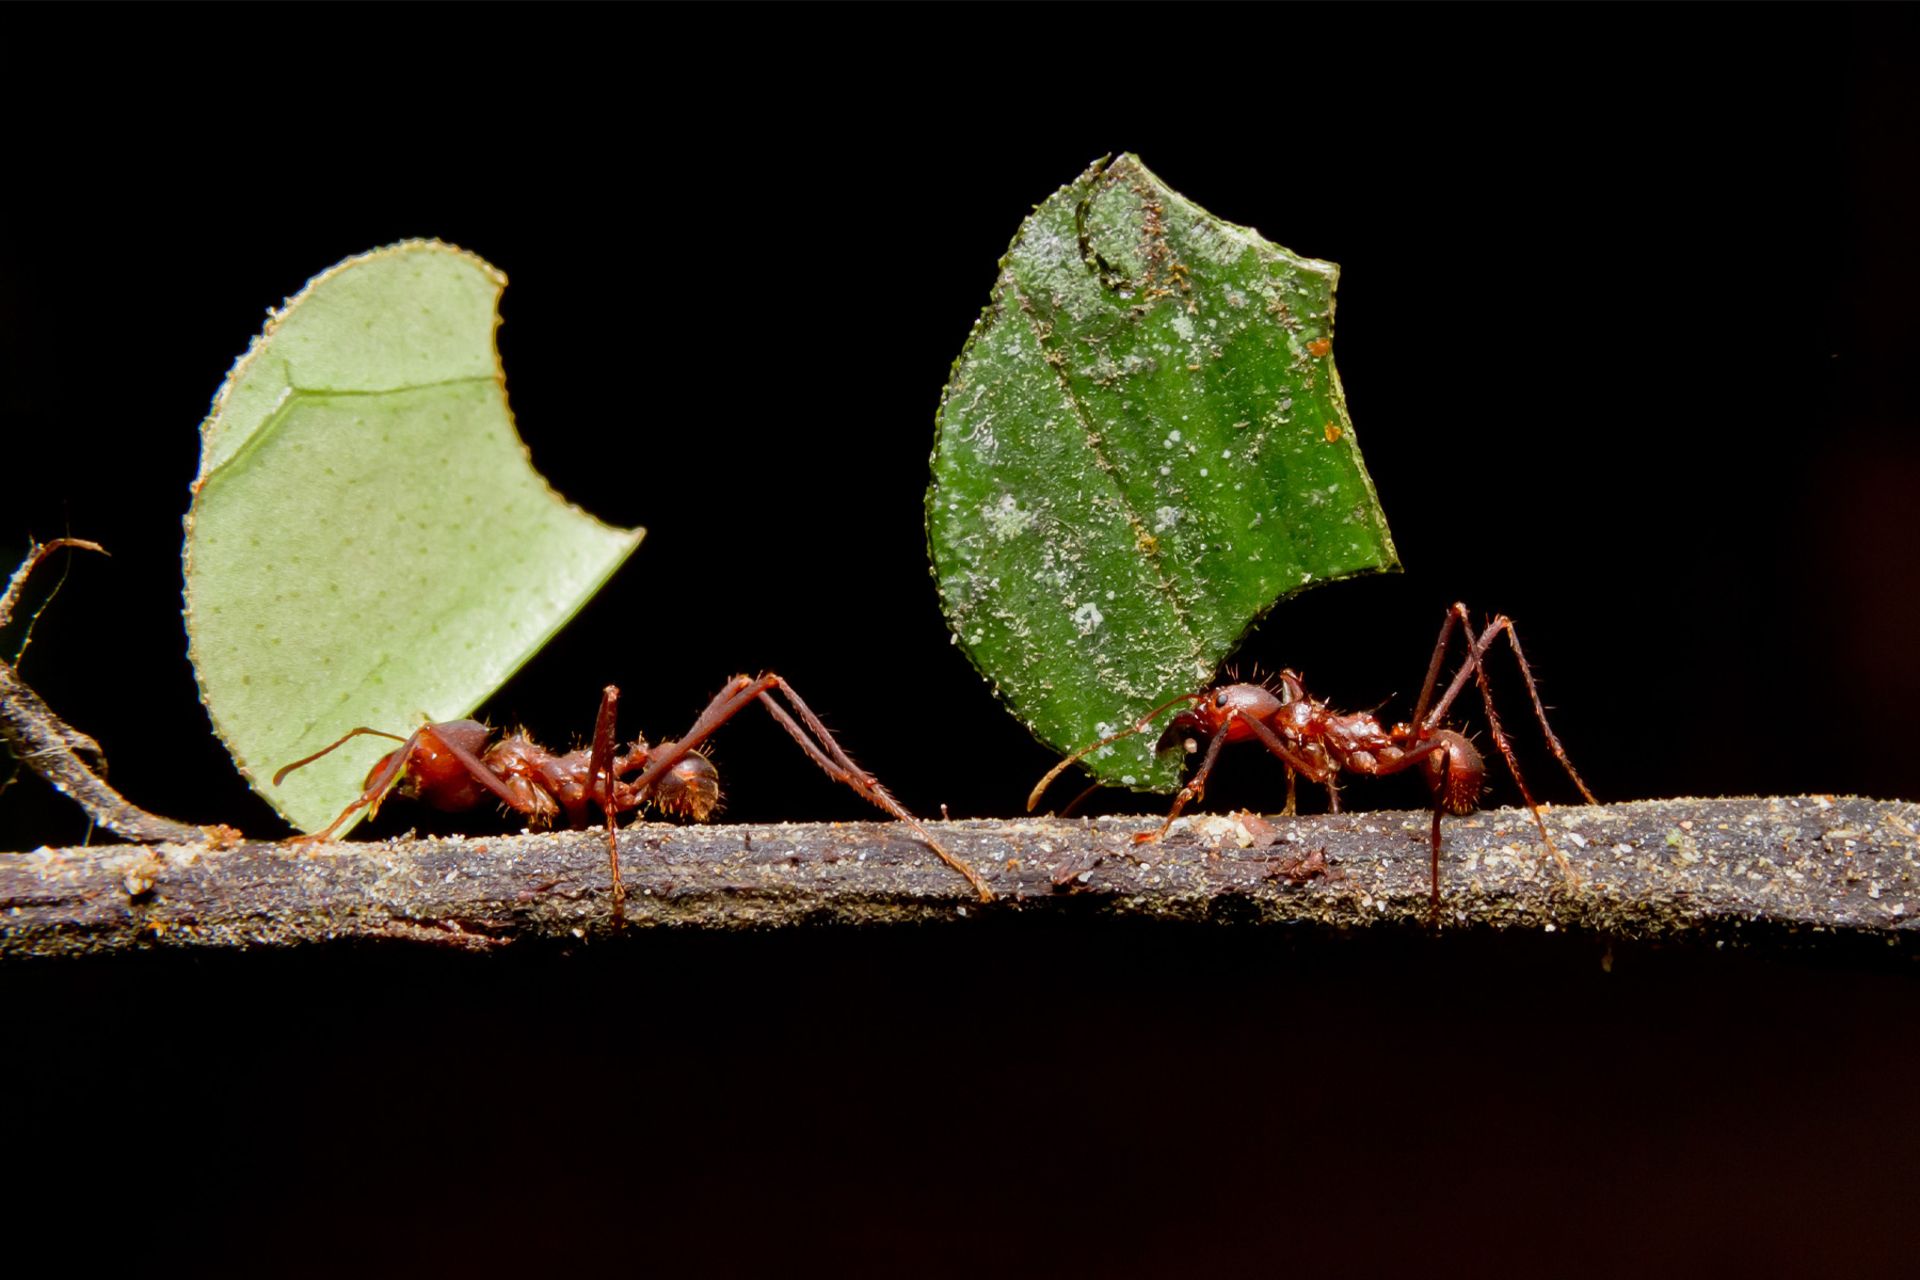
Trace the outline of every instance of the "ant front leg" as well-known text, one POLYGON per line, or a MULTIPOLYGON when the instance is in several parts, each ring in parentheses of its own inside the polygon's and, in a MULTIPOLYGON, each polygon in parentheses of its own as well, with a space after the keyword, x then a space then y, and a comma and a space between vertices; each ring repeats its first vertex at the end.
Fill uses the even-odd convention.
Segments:
MULTIPOLYGON (((1206 783, 1229 736, 1229 729, 1235 723, 1245 724, 1270 752, 1280 759, 1287 769, 1290 787, 1289 812, 1292 808, 1291 786, 1295 772, 1328 786, 1330 796, 1335 796, 1332 779, 1334 771, 1330 766, 1324 767, 1294 749, 1255 715, 1247 715, 1238 708, 1231 708, 1226 714, 1211 739, 1201 762, 1189 781, 1180 791, 1159 831, 1138 833, 1133 838, 1135 843, 1146 843, 1162 839, 1189 802, 1203 797, 1206 783)), ((1337 798, 1333 804, 1337 812, 1337 798)))
POLYGON ((387 738, 404 744, 383 758, 367 781, 362 794, 347 806, 327 827, 317 832, 300 834, 290 838, 287 843, 325 842, 359 809, 369 806, 373 814, 388 792, 400 781, 406 763, 426 726, 403 739, 398 735, 362 726, 354 728, 330 745, 308 756, 284 766, 275 773, 272 779, 273 786, 279 786, 288 774, 322 758, 357 736, 370 735, 387 738))
POLYGON ((1156 832, 1136 832, 1131 841, 1136 844, 1156 842, 1163 839, 1188 802, 1203 797, 1206 782, 1227 740, 1229 727, 1237 720, 1249 723, 1258 723, 1242 716, 1237 708, 1229 711, 1212 737, 1200 764, 1190 779, 1177 793, 1162 825, 1156 832))
POLYGON ((373 815, 390 792, 406 778, 412 795, 442 811, 456 812, 474 808, 488 793, 510 809, 527 813, 527 800, 515 794, 479 756, 491 731, 475 720, 462 720, 424 724, 405 739, 379 730, 358 727, 324 749, 278 770, 273 778, 276 786, 292 771, 318 760, 357 736, 371 734, 402 742, 402 746, 381 759, 367 778, 364 791, 322 831, 292 838, 294 842, 327 841, 352 815, 364 807, 373 815))

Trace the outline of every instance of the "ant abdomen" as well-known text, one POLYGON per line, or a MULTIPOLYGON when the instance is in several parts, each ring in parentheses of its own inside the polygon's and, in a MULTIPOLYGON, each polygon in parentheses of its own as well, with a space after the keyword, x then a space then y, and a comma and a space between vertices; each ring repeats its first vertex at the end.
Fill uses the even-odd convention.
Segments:
POLYGON ((716 768, 707 757, 698 752, 689 752, 655 782, 651 799, 664 812, 691 817, 694 821, 704 822, 719 805, 721 795, 716 768))
POLYGON ((1486 769, 1483 757, 1469 739, 1453 730, 1436 730, 1428 742, 1442 749, 1428 752, 1424 760, 1423 774, 1438 805, 1447 813, 1458 816, 1474 812, 1484 789, 1486 769))

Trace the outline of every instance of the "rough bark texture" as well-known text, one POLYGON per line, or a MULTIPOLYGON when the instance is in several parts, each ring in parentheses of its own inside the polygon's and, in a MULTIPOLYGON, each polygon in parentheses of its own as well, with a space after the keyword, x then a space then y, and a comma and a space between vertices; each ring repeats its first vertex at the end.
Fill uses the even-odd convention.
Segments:
POLYGON ((101 826, 128 839, 150 841, 198 841, 226 839, 225 835, 150 813, 119 796, 82 758, 83 753, 100 758, 98 746, 55 716, 35 692, 19 680, 11 666, 0 660, 0 742, 13 757, 45 778, 48 783, 75 801, 101 826))
MULTIPOLYGON (((1154 818, 932 823, 951 849, 980 869, 999 896, 986 906, 901 825, 634 826, 620 837, 629 899, 618 920, 611 907, 604 835, 594 832, 290 846, 254 842, 224 850, 191 843, 0 854, 0 954, 51 956, 156 948, 289 947, 344 940, 493 949, 545 939, 569 943, 660 926, 729 929, 951 921, 1061 913, 1235 924, 1427 928, 1429 821, 1425 812, 1366 812, 1294 819, 1199 814, 1178 824, 1164 842, 1136 847, 1129 838, 1154 818)), ((1444 823, 1442 928, 1573 930, 1623 937, 1818 944, 1842 941, 1911 949, 1920 935, 1920 806, 1849 797, 1658 801, 1550 810, 1549 822, 1579 879, 1571 884, 1545 854, 1525 810, 1495 810, 1444 823)))

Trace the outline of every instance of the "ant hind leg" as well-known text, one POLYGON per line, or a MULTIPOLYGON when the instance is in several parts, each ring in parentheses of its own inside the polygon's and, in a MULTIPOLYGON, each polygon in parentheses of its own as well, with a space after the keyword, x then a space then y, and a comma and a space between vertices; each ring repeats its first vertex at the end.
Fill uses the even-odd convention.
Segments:
POLYGON ((783 677, 767 672, 754 685, 771 684, 789 703, 805 725, 804 729, 764 687, 757 694, 758 700, 811 760, 828 775, 848 786, 868 801, 910 827, 948 866, 961 874, 973 888, 982 903, 992 901, 993 894, 979 874, 969 864, 947 850, 918 819, 872 775, 853 762, 821 720, 783 677))
POLYGON ((992 901, 992 892, 972 867, 945 849, 926 827, 874 778, 851 760, 815 714, 784 679, 770 672, 756 677, 736 676, 706 707, 685 735, 656 749, 642 772, 630 784, 636 794, 644 795, 657 780, 748 704, 758 700, 811 760, 829 776, 845 784, 869 801, 905 824, 946 863, 965 877, 983 902, 992 901), (805 728, 771 695, 777 689, 805 723, 805 728))
MULTIPOLYGON (((1423 731, 1435 728, 1471 675, 1480 692, 1491 735, 1541 834, 1544 844, 1571 886, 1580 882, 1569 860, 1552 840, 1539 807, 1524 779, 1509 740, 1500 723, 1484 665, 1484 656, 1502 631, 1506 634, 1525 682, 1539 722, 1549 746, 1589 803, 1598 803, 1574 769, 1559 740, 1550 727, 1532 675, 1510 619, 1498 614, 1479 636, 1469 643, 1466 659, 1439 701, 1416 722, 1423 731)), ((1470 637, 1471 623, 1464 603, 1456 603, 1449 609, 1421 696, 1423 707, 1443 660, 1445 648, 1456 621, 1470 637)))

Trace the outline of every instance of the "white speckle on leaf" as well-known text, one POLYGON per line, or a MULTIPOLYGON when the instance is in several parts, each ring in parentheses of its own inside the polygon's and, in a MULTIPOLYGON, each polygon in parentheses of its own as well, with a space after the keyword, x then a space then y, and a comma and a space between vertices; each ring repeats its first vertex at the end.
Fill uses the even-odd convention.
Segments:
POLYGON ((1077 606, 1072 615, 1072 619, 1078 632, 1083 636, 1089 635, 1101 625, 1104 620, 1102 613, 1094 603, 1090 601, 1077 606))
POLYGON ((1162 506, 1155 509, 1155 518, 1154 529, 1156 533, 1172 528, 1177 525, 1181 517, 1180 509, 1170 506, 1162 506))
POLYGON ((1013 495, 1004 493, 996 503, 982 508, 981 517, 996 540, 1005 541, 1027 530, 1035 522, 1033 513, 1020 507, 1013 495))

